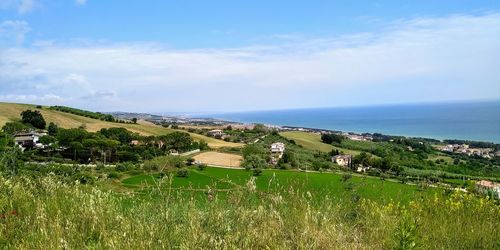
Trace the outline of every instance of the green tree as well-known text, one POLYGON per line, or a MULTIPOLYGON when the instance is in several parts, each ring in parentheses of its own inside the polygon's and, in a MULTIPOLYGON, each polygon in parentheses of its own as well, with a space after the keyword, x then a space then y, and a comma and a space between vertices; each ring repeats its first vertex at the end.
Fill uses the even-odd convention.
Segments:
POLYGON ((21 113, 21 119, 24 124, 30 124, 34 127, 38 129, 45 129, 46 125, 46 122, 41 113, 37 110, 34 111, 30 110, 26 110, 21 113))
POLYGON ((57 125, 55 123, 51 122, 50 122, 48 126, 48 134, 51 136, 57 136, 58 131, 59 129, 57 125))
POLYGON ((336 143, 340 144, 344 138, 342 135, 332 134, 323 134, 321 137, 322 142, 328 144, 336 143))
POLYGON ((6 134, 10 135, 14 135, 21 132, 25 131, 29 129, 29 127, 22 123, 18 122, 7 122, 2 128, 2 129, 6 134))

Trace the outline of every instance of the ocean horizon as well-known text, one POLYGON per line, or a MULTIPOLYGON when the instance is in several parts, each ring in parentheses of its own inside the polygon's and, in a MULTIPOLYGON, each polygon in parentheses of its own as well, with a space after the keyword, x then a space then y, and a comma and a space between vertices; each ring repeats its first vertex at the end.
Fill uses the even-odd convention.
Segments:
POLYGON ((378 133, 403 136, 432 138, 441 140, 446 139, 459 139, 500 143, 500 101, 479 102, 436 103, 430 104, 409 104, 354 107, 318 108, 242 112, 215 114, 211 114, 210 117, 236 122, 249 123, 261 123, 270 125, 299 127, 332 130, 361 133, 378 133))

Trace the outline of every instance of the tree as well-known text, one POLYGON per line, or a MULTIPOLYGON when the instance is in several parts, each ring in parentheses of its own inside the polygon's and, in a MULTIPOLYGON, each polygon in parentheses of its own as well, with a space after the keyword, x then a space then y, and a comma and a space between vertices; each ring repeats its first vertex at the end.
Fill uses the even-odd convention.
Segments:
POLYGON ((45 129, 46 125, 46 122, 41 113, 37 110, 34 111, 28 110, 21 112, 21 119, 24 124, 30 124, 34 127, 38 129, 45 129))
POLYGON ((321 137, 322 142, 327 144, 338 143, 340 144, 344 138, 343 136, 335 134, 323 134, 321 137))
POLYGON ((366 166, 370 166, 372 161, 371 158, 371 156, 365 152, 361 152, 359 155, 355 155, 353 158, 353 164, 358 165, 366 166))
POLYGON ((137 124, 137 118, 133 117, 135 118, 132 118, 132 122, 135 124, 137 124))
POLYGON ((43 144, 44 145, 48 145, 56 142, 56 138, 52 136, 48 135, 46 136, 42 136, 39 140, 39 142, 43 144))
POLYGON ((25 131, 29 129, 27 126, 22 123, 18 122, 7 122, 2 128, 3 132, 9 135, 14 135, 20 132, 21 132, 25 131))
POLYGON ((51 136, 57 136, 58 131, 59 129, 57 125, 55 123, 51 122, 50 122, 48 126, 48 134, 51 136))
POLYGON ((245 160, 242 165, 247 169, 252 169, 259 168, 261 169, 266 167, 267 165, 264 159, 257 155, 250 155, 246 157, 245 160))

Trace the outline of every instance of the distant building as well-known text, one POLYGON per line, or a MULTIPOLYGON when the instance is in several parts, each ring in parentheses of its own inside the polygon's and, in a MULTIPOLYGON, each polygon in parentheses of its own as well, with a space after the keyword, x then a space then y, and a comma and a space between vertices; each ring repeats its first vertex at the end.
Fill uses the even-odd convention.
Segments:
POLYGON ((284 153, 285 149, 285 144, 280 142, 276 142, 276 143, 271 144, 271 153, 277 153, 281 154, 284 153))
POLYGON ((280 142, 276 142, 272 144, 271 145, 270 149, 271 153, 271 157, 270 164, 275 165, 278 163, 279 159, 281 159, 285 151, 285 144, 280 142))
POLYGON ((217 130, 214 130, 208 131, 208 135, 214 137, 221 138, 225 136, 225 132, 224 134, 223 130, 215 129, 217 130))
POLYGON ((130 143, 130 145, 135 146, 137 146, 141 144, 142 143, 138 140, 132 140, 130 143))
POLYGON ((20 147, 22 148, 26 148, 43 147, 43 144, 39 143, 39 139, 43 136, 47 134, 43 132, 41 133, 34 132, 30 132, 28 133, 19 133, 14 136, 15 145, 20 147))
POLYGON ((333 162, 341 166, 346 167, 350 166, 352 162, 352 155, 336 155, 331 158, 333 162))
POLYGON ((500 183, 497 183, 485 180, 482 180, 476 183, 476 188, 479 192, 489 194, 487 193, 493 194, 494 197, 498 199, 500 199, 500 183))

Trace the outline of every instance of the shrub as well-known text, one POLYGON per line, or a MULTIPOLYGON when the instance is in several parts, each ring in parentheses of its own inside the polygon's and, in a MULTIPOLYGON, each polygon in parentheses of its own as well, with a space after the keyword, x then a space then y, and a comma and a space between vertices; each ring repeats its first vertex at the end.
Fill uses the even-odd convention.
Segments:
POLYGON ((123 172, 135 169, 135 165, 131 163, 122 163, 118 164, 115 168, 115 170, 122 172, 123 172))
POLYGON ((159 169, 159 164, 157 162, 153 161, 148 161, 144 163, 143 168, 146 171, 158 171, 159 169))
POLYGON ((352 178, 352 174, 350 173, 344 173, 342 176, 341 181, 344 182, 345 182, 351 179, 352 178))
POLYGON ((203 164, 199 164, 198 167, 199 170, 202 171, 207 168, 207 165, 202 163, 203 164))
POLYGON ((181 177, 186 178, 189 176, 189 172, 188 170, 184 168, 181 168, 177 170, 176 175, 177 177, 181 177))
POLYGON ((262 173, 262 169, 260 168, 254 168, 253 171, 253 176, 260 176, 262 173))
POLYGON ((107 177, 110 179, 119 179, 121 176, 121 174, 115 171, 108 173, 107 177))

